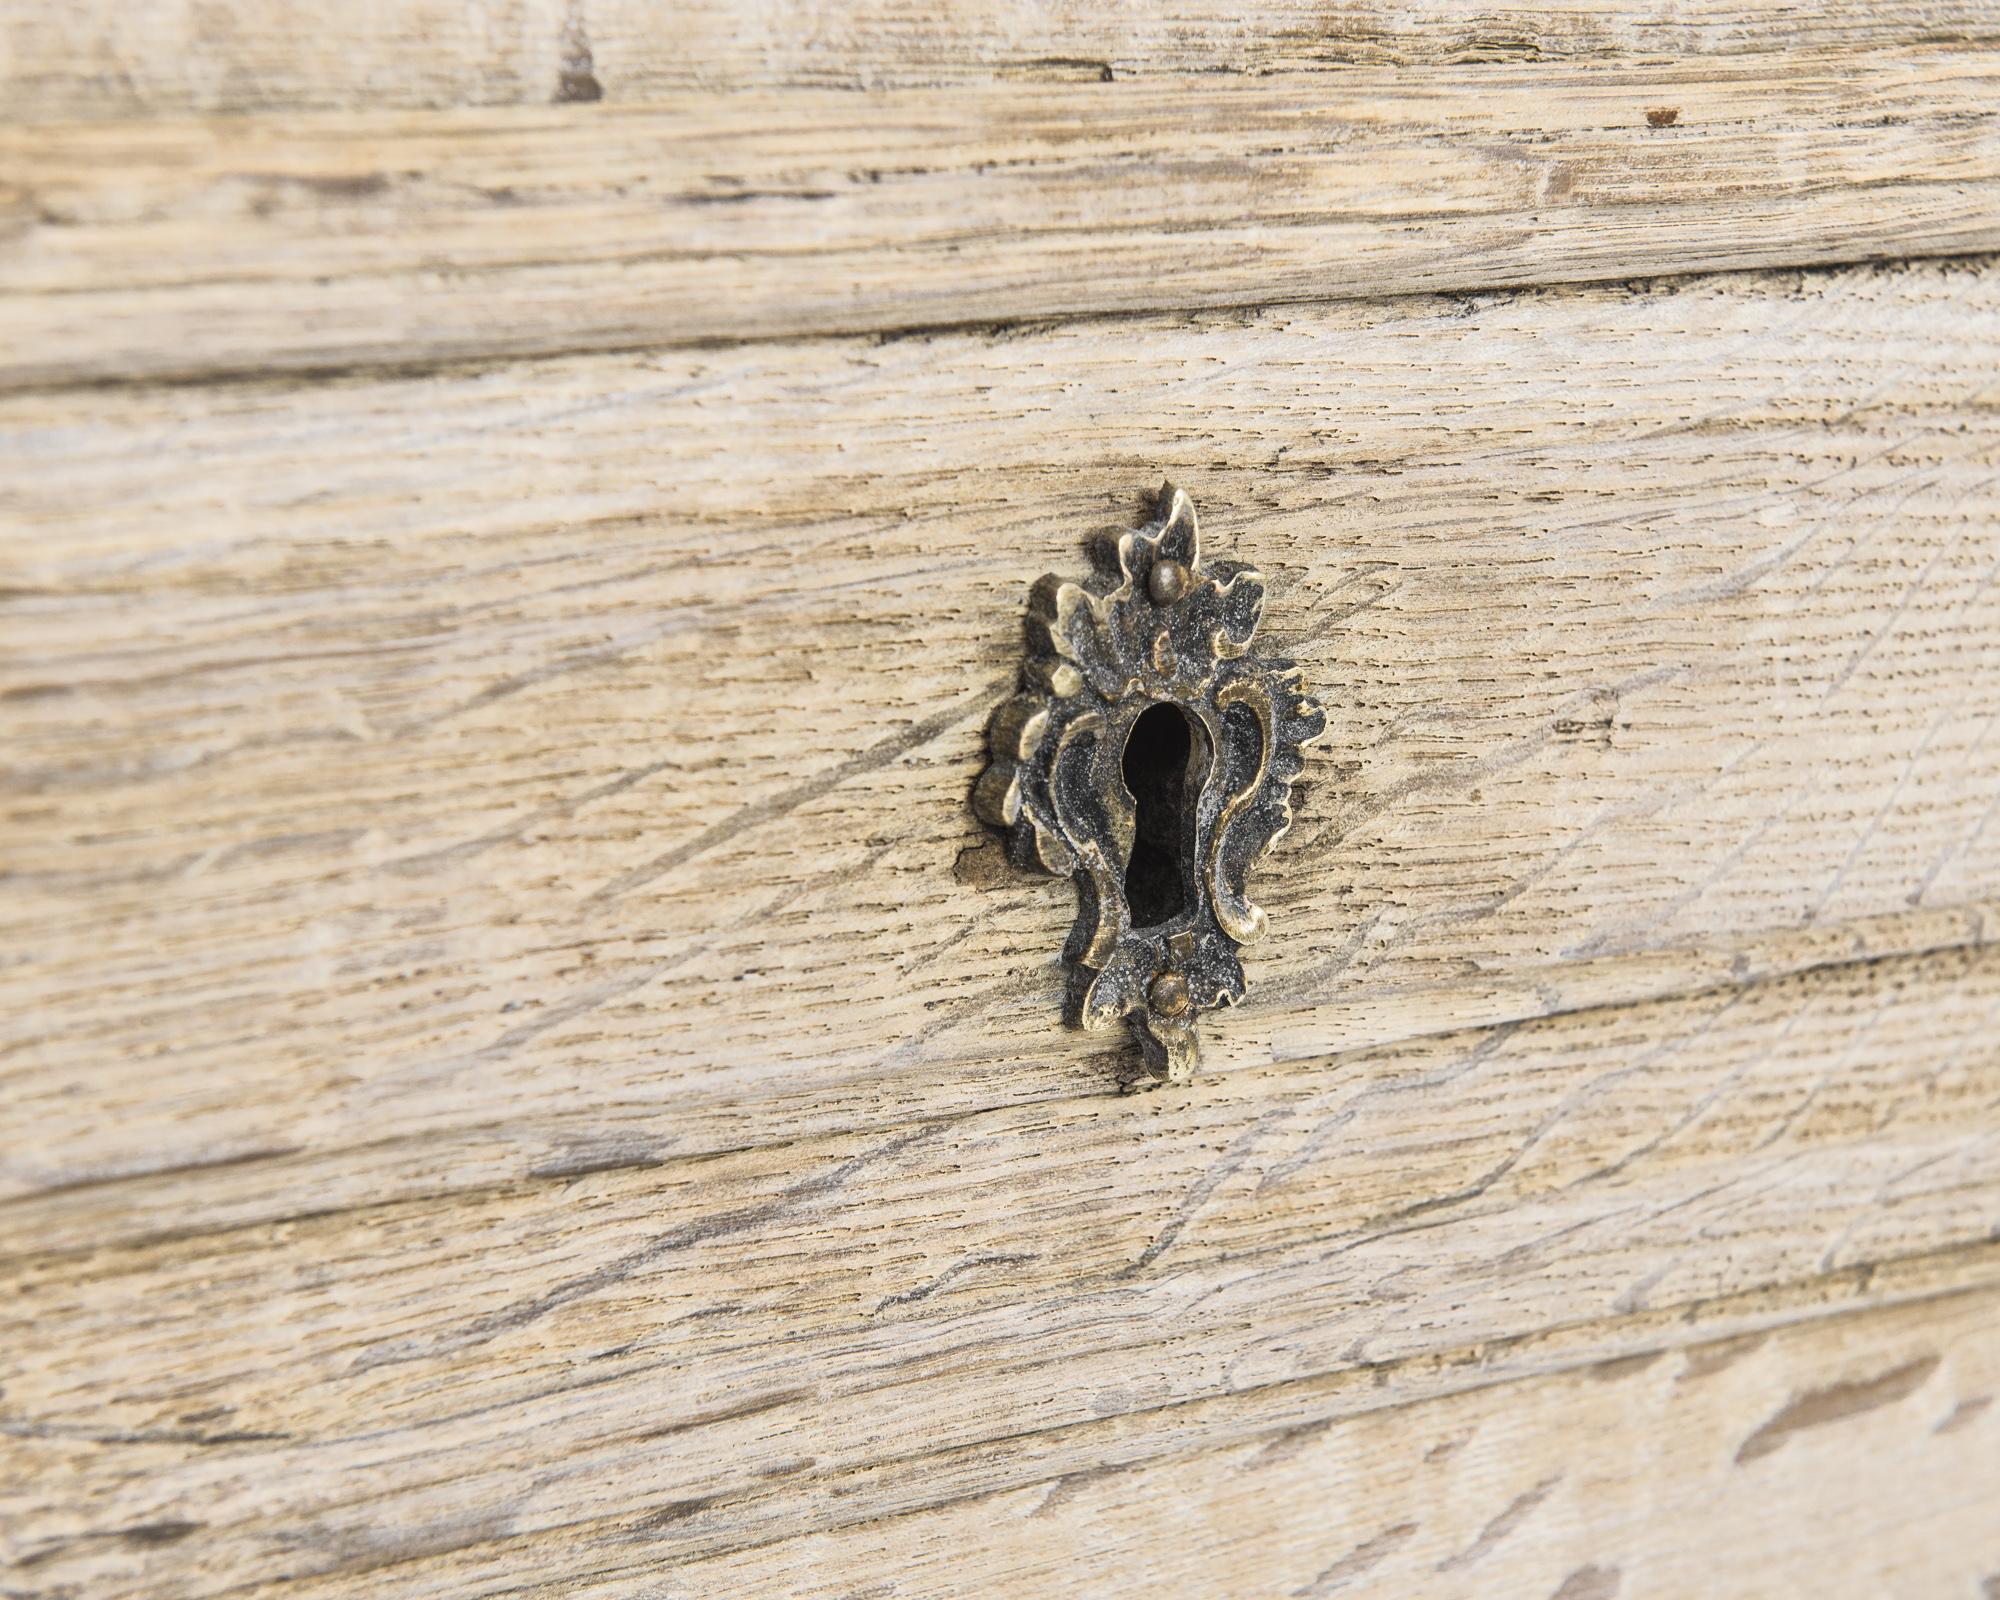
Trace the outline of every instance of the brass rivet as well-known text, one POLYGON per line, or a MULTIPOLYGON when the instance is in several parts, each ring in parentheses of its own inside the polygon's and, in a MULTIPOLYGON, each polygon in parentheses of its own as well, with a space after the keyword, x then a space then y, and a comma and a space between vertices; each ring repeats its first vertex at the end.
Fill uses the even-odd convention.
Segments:
POLYGON ((1179 1016, 1186 1012, 1190 1003, 1190 996, 1186 980, 1180 973, 1168 972, 1158 976, 1151 985, 1150 1002, 1155 1011, 1166 1016, 1179 1016))
POLYGON ((1189 576, 1187 567, 1175 560, 1164 559, 1155 562, 1151 570, 1148 583, 1151 598, 1158 605, 1173 604, 1187 593, 1189 576))

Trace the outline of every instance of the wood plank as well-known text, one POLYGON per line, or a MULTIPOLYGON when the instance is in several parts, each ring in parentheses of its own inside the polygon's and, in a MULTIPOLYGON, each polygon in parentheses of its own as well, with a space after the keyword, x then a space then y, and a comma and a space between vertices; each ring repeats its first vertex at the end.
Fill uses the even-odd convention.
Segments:
POLYGON ((10 128, 0 132, 0 386, 350 368, 1166 310, 2000 250, 2000 49, 1957 43, 1818 57, 1740 57, 1602 67, 1560 62, 1051 84, 1015 83, 856 95, 845 91, 690 92, 656 108, 569 107, 10 128))
POLYGON ((455 0, 395 0, 395 4, 319 5, 299 0, 210 0, 202 5, 119 4, 85 0, 17 0, 0 15, 0 119, 23 122, 242 112, 546 103, 558 95, 578 44, 565 16, 584 9, 565 0, 493 0, 474 7, 455 0))
MULTIPOLYGON (((899 1131, 523 1185, 504 1193, 372 1208, 192 1239, 16 1262, 0 1297, 6 1444, 0 1523, 39 1584, 103 1596, 235 1592, 322 1578, 327 1592, 477 1592, 482 1565, 555 1588, 777 1540, 1248 1440, 1448 1392, 2000 1281, 2000 951, 1845 966, 1692 999, 1582 1013, 1225 1078, 1195 1092, 1003 1109, 899 1131)), ((1722 1450, 1772 1442, 1779 1397, 1740 1412, 1722 1450)), ((1975 1319, 1993 1357, 1992 1297, 1975 1319)), ((1927 1422, 1951 1409, 1934 1387, 1927 1422)))
POLYGON ((1986 0, 1850 0, 1815 8, 1692 0, 1646 13, 1621 1, 1383 0, 1328 7, 1303 0, 1197 0, 1099 5, 1066 0, 590 0, 510 0, 476 9, 430 0, 331 9, 294 0, 212 0, 200 7, 134 6, 103 0, 16 0, 0 18, 0 116, 15 122, 325 109, 403 109, 599 100, 630 104, 700 89, 797 87, 918 88, 1018 78, 1147 77, 1183 72, 1271 73, 1371 65, 1417 66, 1544 59, 1684 59, 1780 51, 1840 53, 1914 43, 1996 42, 2000 26, 1986 0))
MULTIPOLYGON (((1536 1595, 1561 1600, 1679 1600, 1687 1595, 1972 1596, 2000 1591, 2000 1337, 2000 1297, 1987 1292, 1614 1362, 1593 1369, 1290 1430, 1215 1451, 1128 1469, 1113 1467, 691 1565, 663 1593, 840 1597, 879 1573, 910 1594, 975 1597, 1001 1593, 1245 1595, 1369 1597, 1536 1595)), ((623 1575, 563 1591, 578 1600, 631 1592, 623 1575)))
POLYGON ((661 28, 658 0, 592 0, 588 20, 608 95, 624 99, 665 95, 696 87, 818 85, 873 89, 973 83, 995 76, 1152 77, 1174 72, 1244 74, 1389 65, 1405 68, 1554 59, 1677 61, 1774 52, 1852 54, 1888 45, 2000 43, 2000 20, 1989 3, 1846 0, 1824 7, 1754 5, 1738 0, 1691 0, 1650 10, 1613 0, 1470 0, 1362 0, 1330 6, 1307 0, 1255 0, 1236 6, 1208 0, 1091 5, 1071 0, 958 0, 935 6, 916 0, 691 0, 675 9, 676 31, 661 28))
POLYGON ((1064 1031, 1056 1013, 1068 887, 1009 873, 967 806, 988 709, 1008 691, 1028 582, 1081 567, 1086 536, 1129 523, 1164 471, 1206 508, 1210 550, 1255 558, 1275 575, 1267 627, 1334 711, 1292 834, 1256 880, 1275 932, 1251 953, 1250 1004, 1208 1026, 1208 1074, 1866 955, 1984 939, 2000 888, 2000 551, 2000 272, 1989 266, 1873 270, 892 343, 579 361, 408 381, 33 397, 6 406, 3 890, 0 1061, 9 1114, 38 1137, 4 1151, 5 1228, 143 1234, 841 1132, 1112 1090, 1119 1040, 1064 1031))

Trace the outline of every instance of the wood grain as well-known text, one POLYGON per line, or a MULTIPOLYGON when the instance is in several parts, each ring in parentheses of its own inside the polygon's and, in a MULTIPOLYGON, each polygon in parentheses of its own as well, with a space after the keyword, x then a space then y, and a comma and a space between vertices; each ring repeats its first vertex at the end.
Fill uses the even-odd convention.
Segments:
POLYGON ((1255 557, 1275 574, 1267 627, 1333 711, 1293 832, 1254 884, 1277 931, 1251 953, 1251 1003, 1209 1029, 1210 1073, 1869 956, 1983 940, 2000 890, 2000 592, 1989 534, 2000 505, 2000 272, 1986 264, 1769 277, 898 342, 559 363, 411 380, 25 397, 5 407, 5 878, 0 1065, 10 1106, 39 1136, 4 1153, 11 1239, 141 1235, 834 1133, 1111 1089, 1118 1040, 1063 1031, 1056 1017, 1068 887, 1009 872, 967 807, 988 708, 1009 690, 1027 584, 1044 570, 1080 570, 1087 536, 1131 522, 1163 472, 1193 490, 1214 551, 1255 557))
POLYGON ((1184 1094, 1005 1109, 876 1135, 542 1182, 456 1202, 381 1206, 205 1238, 16 1263, 2 1348, 27 1354, 5 1373, 14 1505, 38 1579, 106 1596, 219 1590, 320 1574, 365 1587, 387 1566, 501 1539, 549 1585, 626 1546, 635 1568, 879 1516, 1140 1456, 1176 1453, 1302 1420, 1660 1345, 1663 1327, 1706 1336, 2000 1279, 1990 1235, 2000 1223, 2000 953, 1943 952, 1646 1006, 1587 1012, 1230 1078, 1184 1094), (195 1525, 160 1547, 101 1534, 167 1522, 195 1525))
POLYGON ((1617 0, 1451 3, 1446 0, 1384 0, 1328 6, 1305 0, 1094 4, 1073 0, 508 0, 475 8, 433 0, 331 8, 288 0, 212 0, 198 7, 117 4, 112 0, 16 0, 0 18, 0 117, 15 122, 321 109, 350 110, 576 102, 640 103, 696 89, 818 87, 877 90, 991 82, 999 78, 1119 79, 1191 72, 1249 74, 1380 65, 1458 65, 1547 59, 1668 61, 1771 52, 1840 54, 1900 44, 1995 43, 2000 26, 1985 0, 1848 0, 1817 7, 1745 5, 1742 0, 1690 0, 1646 12, 1617 0))
MULTIPOLYGON (((1010 1108, 873 1135, 535 1182, 455 1201, 386 1205, 191 1239, 15 1262, 4 1294, 8 1555, 43 1585, 105 1596, 211 1593, 325 1578, 311 1593, 486 1593, 482 1563, 543 1586, 659 1573, 674 1562, 1037 1485, 1181 1457, 1440 1394, 2000 1281, 2000 952, 1955 952, 1835 968, 1684 1000, 1592 1011, 1225 1078, 1182 1093, 1010 1108)), ((1774 1391, 1738 1411, 1720 1453, 1748 1463, 1782 1453, 1814 1407, 1774 1391)), ((1994 1360, 1990 1295, 1948 1326, 1972 1362, 1994 1360)), ((1882 1340, 1856 1332, 1813 1345, 1859 1358, 1882 1340)), ((1950 1384, 1926 1391, 1925 1429, 1951 1411, 1950 1384)))
POLYGON ((1125 1594, 1650 1596, 2000 1594, 2000 738, 2000 14, 1985 0, 1788 5, 1346 1, 491 0, 21 4, 0 17, 0 1261, 0 1591, 50 1600, 1125 1594), (1163 475, 1195 494, 1209 547, 1271 572, 1267 630, 1333 712, 1289 839, 1252 885, 1274 925, 1192 1088, 1119 1098, 1119 1039, 1065 1033, 1056 1014, 1068 887, 1015 875, 967 810, 987 712, 1010 688, 1027 583, 1139 518, 1163 475))
POLYGON ((2000 49, 1955 42, 1803 58, 1762 56, 1588 67, 1561 62, 1052 84, 1004 82, 933 90, 688 92, 659 107, 380 113, 0 128, 0 386, 393 365, 1215 307, 2000 249, 2000 49))
MULTIPOLYGON (((2000 1495, 2000 1363, 1992 1333, 2000 1298, 1988 1292, 1613 1362, 1592 1369, 1284 1431, 1217 1450, 1134 1468, 1109 1467, 943 1506, 911 1517, 792 1539, 673 1572, 652 1593, 667 1597, 727 1593, 843 1596, 852 1573, 894 1573, 901 1591, 944 1597, 1010 1592, 1112 1597, 1134 1593, 1379 1597, 1523 1595, 1565 1600, 1639 1600, 1791 1594, 1981 1596, 2000 1580, 2000 1525, 1987 1513, 2000 1495)), ((631 1591, 616 1578, 566 1591, 582 1600, 631 1591)))

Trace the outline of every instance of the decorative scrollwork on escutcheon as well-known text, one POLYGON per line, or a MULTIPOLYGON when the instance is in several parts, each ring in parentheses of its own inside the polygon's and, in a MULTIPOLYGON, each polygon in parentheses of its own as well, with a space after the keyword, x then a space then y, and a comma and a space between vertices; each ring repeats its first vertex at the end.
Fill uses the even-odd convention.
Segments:
POLYGON ((1069 1019, 1087 1029, 1129 1017, 1144 1062, 1131 1087, 1188 1082, 1199 1059, 1194 1025, 1202 1012, 1240 1001, 1246 986, 1238 949, 1266 932, 1266 914, 1247 897, 1249 871, 1290 825, 1291 793, 1306 747, 1326 730, 1324 711, 1303 691, 1297 664, 1251 651, 1266 595, 1263 576, 1244 563, 1201 560, 1196 513, 1186 493, 1166 485, 1153 521, 1118 538, 1103 578, 1079 583, 1046 576, 1031 589, 1021 690, 997 709, 988 726, 990 761, 973 794, 977 814, 1006 835, 1016 865, 1071 877, 1078 888, 1078 917, 1063 953, 1071 971, 1069 1019))

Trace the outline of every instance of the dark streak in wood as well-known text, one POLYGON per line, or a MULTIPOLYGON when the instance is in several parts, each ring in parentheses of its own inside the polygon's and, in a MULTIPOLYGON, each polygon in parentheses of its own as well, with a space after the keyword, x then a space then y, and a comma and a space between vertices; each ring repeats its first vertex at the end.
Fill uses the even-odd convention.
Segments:
POLYGON ((1291 1116, 1289 1109, 1281 1109, 1267 1114, 1239 1135, 1193 1186, 1168 1222, 1132 1263, 1121 1272, 1121 1277, 1132 1277, 1142 1272, 1170 1249, 1187 1225, 1222 1184, 1248 1161, 1257 1144, 1271 1128, 1291 1116))
POLYGON ((613 900, 649 883, 731 838, 780 818, 859 775, 889 765, 1003 698, 1015 681, 1011 673, 953 701, 943 709, 882 740, 855 755, 778 794, 746 804, 681 845, 662 853, 593 892, 591 900, 613 900))
POLYGON ((348 1369, 357 1372, 477 1347, 505 1333, 530 1326, 558 1308, 595 1295, 672 1254, 708 1241, 735 1236, 768 1226, 797 1207, 837 1192, 856 1174, 937 1134, 938 1128, 926 1124, 897 1135, 815 1177, 795 1183, 768 1202, 713 1216, 677 1228, 599 1269, 561 1282, 544 1292, 470 1321, 463 1328, 432 1337, 383 1341, 363 1348, 348 1369))
POLYGON ((928 1299, 941 1291, 966 1272, 994 1266, 1011 1266, 1024 1265, 1036 1259, 1031 1253, 984 1253, 959 1261, 928 1282, 916 1288, 886 1297, 876 1304, 876 1314, 889 1307, 916 1303, 928 1299))
POLYGON ((1561 1473, 1549 1475, 1531 1488, 1517 1495, 1504 1509, 1488 1522, 1470 1546, 1438 1564, 1438 1572, 1453 1571, 1472 1565, 1481 1559, 1517 1528, 1553 1491, 1561 1480, 1561 1473))
POLYGON ((1725 1370, 1764 1346, 1767 1336, 1761 1333, 1720 1341, 1692 1349, 1685 1353, 1683 1370, 1679 1375, 1679 1381, 1699 1380, 1725 1370))
POLYGON ((675 1436, 697 1429, 743 1419, 811 1400, 813 1391, 795 1388, 775 1392, 735 1406, 724 1408, 658 1428, 645 1430, 635 1436, 644 1439, 657 1439, 675 1436))
POLYGON ((1618 1381, 1646 1370, 1663 1358, 1666 1353, 1663 1349, 1635 1354, 1602 1363, 1591 1369, 1592 1375, 1601 1381, 1618 1381))
POLYGON ((1322 1600, 1380 1563, 1416 1533, 1418 1526, 1415 1522, 1403 1522, 1385 1529, 1364 1542, 1316 1575, 1310 1583, 1294 1591, 1296 1600, 1322 1600))
POLYGON ((1962 1400, 1955 1406, 1952 1412, 1933 1429, 1934 1435, 1947 1435, 1972 1424, 1991 1407, 1993 1401, 1991 1396, 1982 1395, 1962 1400))
POLYGON ((1550 1600, 1613 1600, 1622 1583, 1622 1575, 1619 1568, 1588 1565, 1571 1572, 1552 1596, 1550 1600))
POLYGON ((1736 1454, 1737 1464, 1746 1464, 1778 1450, 1792 1434, 1867 1413, 1895 1403, 1917 1391, 1938 1368, 1940 1358, 1930 1355, 1901 1365, 1872 1379, 1836 1383, 1796 1397, 1746 1439, 1736 1454))

